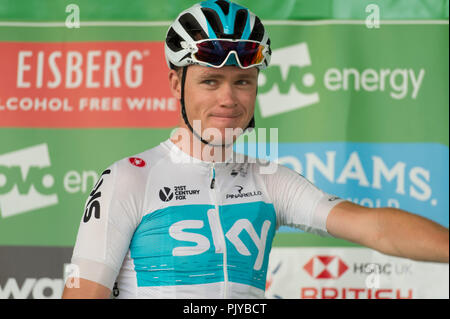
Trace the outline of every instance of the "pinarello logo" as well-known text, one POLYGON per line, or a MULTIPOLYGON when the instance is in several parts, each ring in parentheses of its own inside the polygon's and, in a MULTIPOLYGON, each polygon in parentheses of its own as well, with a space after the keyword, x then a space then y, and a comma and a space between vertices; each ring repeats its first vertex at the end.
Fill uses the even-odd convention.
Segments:
POLYGON ((143 159, 135 157, 131 157, 130 159, 129 157, 129 162, 133 165, 137 167, 143 167, 147 164, 146 163, 143 159))
POLYGON ((314 256, 305 264, 303 268, 315 279, 336 279, 342 276, 346 271, 348 267, 339 257, 335 256, 314 256))

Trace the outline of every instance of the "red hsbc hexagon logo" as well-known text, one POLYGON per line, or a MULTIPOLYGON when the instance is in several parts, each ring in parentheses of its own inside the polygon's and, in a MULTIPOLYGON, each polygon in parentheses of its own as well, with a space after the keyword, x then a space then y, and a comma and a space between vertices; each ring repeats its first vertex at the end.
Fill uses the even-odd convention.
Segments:
POLYGON ((339 257, 335 256, 313 256, 303 267, 307 273, 316 279, 336 279, 342 276, 346 271, 348 267, 339 257))

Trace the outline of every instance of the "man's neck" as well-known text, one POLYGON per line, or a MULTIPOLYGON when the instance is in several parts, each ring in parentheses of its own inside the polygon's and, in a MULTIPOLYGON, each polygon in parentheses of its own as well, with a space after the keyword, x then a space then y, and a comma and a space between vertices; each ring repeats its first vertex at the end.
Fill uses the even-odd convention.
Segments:
POLYGON ((193 133, 186 129, 182 127, 177 129, 170 139, 180 150, 192 157, 203 161, 210 162, 223 162, 227 159, 231 157, 233 152, 233 144, 227 146, 211 146, 209 143, 208 145, 202 142, 198 137, 193 135, 193 133))

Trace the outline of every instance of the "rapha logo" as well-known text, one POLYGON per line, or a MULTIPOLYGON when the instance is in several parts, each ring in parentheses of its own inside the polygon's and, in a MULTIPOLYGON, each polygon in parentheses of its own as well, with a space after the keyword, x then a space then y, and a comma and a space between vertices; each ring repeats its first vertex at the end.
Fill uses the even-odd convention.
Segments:
POLYGON ((55 179, 51 172, 51 166, 47 143, 37 145, 0 155, 0 213, 3 218, 8 217, 46 207, 58 204, 58 197, 56 193, 55 179))
POLYGON ((271 60, 271 65, 265 72, 260 74, 258 94, 258 101, 262 117, 267 117, 305 107, 319 102, 319 97, 318 93, 312 93, 306 94, 301 92, 301 89, 312 87, 315 82, 315 77, 312 73, 304 72, 303 68, 312 65, 308 48, 307 43, 301 43, 291 46, 274 50, 271 60))
POLYGON ((304 265, 303 269, 315 279, 336 279, 340 277, 347 271, 348 267, 339 257, 335 256, 314 256, 304 265))

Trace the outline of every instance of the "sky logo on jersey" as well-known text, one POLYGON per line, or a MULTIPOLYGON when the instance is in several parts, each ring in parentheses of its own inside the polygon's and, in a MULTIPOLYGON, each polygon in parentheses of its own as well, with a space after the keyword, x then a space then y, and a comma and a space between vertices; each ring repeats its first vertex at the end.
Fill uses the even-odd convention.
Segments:
POLYGON ((218 213, 212 205, 188 205, 168 207, 151 213, 145 216, 135 232, 131 242, 130 249, 137 275, 138 286, 166 286, 211 283, 223 281, 225 269, 230 282, 245 284, 261 289, 265 287, 266 274, 271 245, 275 233, 276 221, 273 205, 262 202, 244 203, 246 204, 224 205, 219 207, 218 213))
POLYGON ((0 155, 0 213, 3 218, 8 217, 51 206, 58 204, 58 198, 56 191, 55 179, 52 174, 49 154, 47 144, 40 144, 34 146, 0 155))

